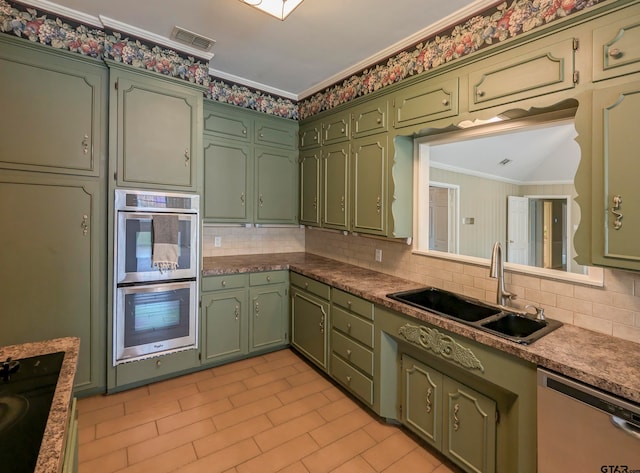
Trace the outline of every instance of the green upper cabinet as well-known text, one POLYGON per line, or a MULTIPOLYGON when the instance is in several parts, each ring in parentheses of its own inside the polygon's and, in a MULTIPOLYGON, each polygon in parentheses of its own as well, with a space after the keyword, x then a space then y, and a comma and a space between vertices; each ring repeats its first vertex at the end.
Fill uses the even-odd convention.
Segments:
POLYGON ((298 122, 276 117, 269 117, 261 113, 207 100, 204 105, 204 201, 203 218, 205 222, 221 223, 298 224, 298 154, 296 150, 298 131, 298 122))
POLYGON ((254 160, 255 172, 255 182, 256 204, 254 216, 255 223, 287 223, 296 224, 298 220, 298 156, 296 151, 262 147, 256 147, 254 160))
POLYGON ((306 122, 304 125, 300 125, 299 134, 299 149, 304 150, 312 148, 319 147, 321 143, 322 126, 322 122, 318 120, 306 122))
POLYGON ((623 11, 621 16, 614 23, 595 29, 593 33, 593 77, 594 81, 612 78, 640 70, 640 15, 629 16, 628 11, 623 11))
POLYGON ((327 117, 322 121, 322 145, 331 144, 346 141, 350 138, 350 126, 351 120, 349 111, 345 111, 340 113, 334 114, 327 117))
POLYGON ((459 78, 455 75, 450 78, 422 82, 395 92, 392 96, 393 114, 393 128, 400 128, 412 125, 420 125, 430 121, 458 115, 459 95, 459 78))
POLYGON ((320 147, 316 147, 306 150, 301 150, 299 156, 299 172, 300 194, 300 223, 305 225, 316 226, 321 226, 321 196, 322 174, 322 166, 321 151, 320 147))
POLYGON ((204 135, 204 180, 205 184, 202 202, 203 219, 215 221, 246 223, 252 221, 253 211, 253 150, 249 144, 243 141, 234 141, 214 138, 204 135))
POLYGON ((383 134, 354 140, 352 150, 352 161, 351 170, 352 174, 351 227, 352 231, 385 235, 387 228, 388 196, 388 189, 387 182, 389 153, 388 138, 387 134, 383 134))
POLYGON ((351 137, 358 138, 388 131, 388 120, 389 116, 388 109, 388 99, 384 96, 383 98, 366 103, 354 108, 351 112, 351 137))
POLYGON ((574 72, 574 54, 578 44, 572 37, 558 42, 554 37, 555 42, 548 44, 541 40, 496 55, 470 68, 468 77, 469 85, 469 111, 475 111, 490 107, 573 88, 578 79, 574 72))
POLYGON ((640 231, 640 194, 637 177, 640 172, 640 164, 636 158, 640 147, 640 136, 637 131, 637 124, 640 120, 640 81, 636 81, 595 91, 593 99, 592 166, 593 245, 592 254, 593 264, 629 269, 640 270, 640 247, 637 242, 640 231))
POLYGON ((111 70, 110 80, 112 90, 110 107, 112 152, 117 156, 117 185, 124 186, 185 190, 197 190, 197 172, 202 153, 202 89, 184 82, 109 62, 111 70))
POLYGON ((0 115, 0 128, 2 132, 2 152, 0 156, 0 167, 14 169, 94 176, 99 175, 101 162, 105 159, 106 136, 103 131, 106 121, 108 72, 102 62, 57 50, 5 35, 0 35, 0 75, 2 83, 0 94, 3 111, 0 115))
POLYGON ((322 193, 322 224, 324 227, 344 230, 349 230, 349 193, 350 187, 349 182, 350 172, 349 168, 350 158, 350 147, 349 143, 339 143, 339 144, 328 146, 323 146, 322 165, 323 184, 322 193))

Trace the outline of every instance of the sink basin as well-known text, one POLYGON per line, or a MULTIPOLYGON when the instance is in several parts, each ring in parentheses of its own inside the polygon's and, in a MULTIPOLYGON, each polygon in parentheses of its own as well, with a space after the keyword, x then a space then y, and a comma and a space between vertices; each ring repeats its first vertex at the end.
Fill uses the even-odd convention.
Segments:
POLYGON ((483 304, 479 302, 469 300, 459 295, 432 287, 417 289, 388 295, 389 298, 400 301, 419 308, 435 312, 440 314, 467 322, 476 322, 497 314, 502 311, 498 308, 483 304))
POLYGON ((512 313, 506 313, 498 318, 481 324, 481 327, 486 330, 508 338, 514 341, 526 344, 536 340, 562 325, 560 322, 548 319, 540 320, 512 313))
POLYGON ((417 289, 389 294, 387 297, 421 309, 435 313, 518 343, 529 344, 560 327, 563 323, 550 319, 535 319, 524 314, 506 311, 503 307, 495 306, 461 296, 451 292, 431 287, 426 287, 417 289))

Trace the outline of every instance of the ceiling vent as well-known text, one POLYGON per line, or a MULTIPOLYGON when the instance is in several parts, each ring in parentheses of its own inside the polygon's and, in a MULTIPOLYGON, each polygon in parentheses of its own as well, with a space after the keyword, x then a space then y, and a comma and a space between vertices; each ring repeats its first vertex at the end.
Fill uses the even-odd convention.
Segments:
POLYGON ((205 51, 209 51, 212 47, 215 42, 215 40, 197 34, 177 26, 176 25, 173 29, 171 36, 175 40, 201 50, 205 51))

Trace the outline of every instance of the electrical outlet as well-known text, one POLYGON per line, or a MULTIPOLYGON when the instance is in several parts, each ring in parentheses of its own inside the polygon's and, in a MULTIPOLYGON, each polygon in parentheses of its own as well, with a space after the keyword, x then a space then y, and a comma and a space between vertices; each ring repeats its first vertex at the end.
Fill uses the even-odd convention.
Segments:
POLYGON ((214 239, 214 247, 221 247, 222 245, 221 237, 219 236, 215 236, 214 239))
POLYGON ((375 252, 375 261, 378 262, 382 262, 382 250, 380 249, 376 249, 375 252))

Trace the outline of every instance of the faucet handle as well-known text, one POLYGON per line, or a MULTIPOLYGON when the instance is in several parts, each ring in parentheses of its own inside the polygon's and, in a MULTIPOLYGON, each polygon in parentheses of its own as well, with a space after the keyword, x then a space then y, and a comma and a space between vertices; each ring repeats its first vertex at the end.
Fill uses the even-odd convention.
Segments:
POLYGON ((525 311, 531 315, 535 315, 537 319, 541 320, 545 320, 544 308, 530 304, 525 306, 525 311), (535 311, 535 313, 528 310, 528 309, 533 308, 535 311))

